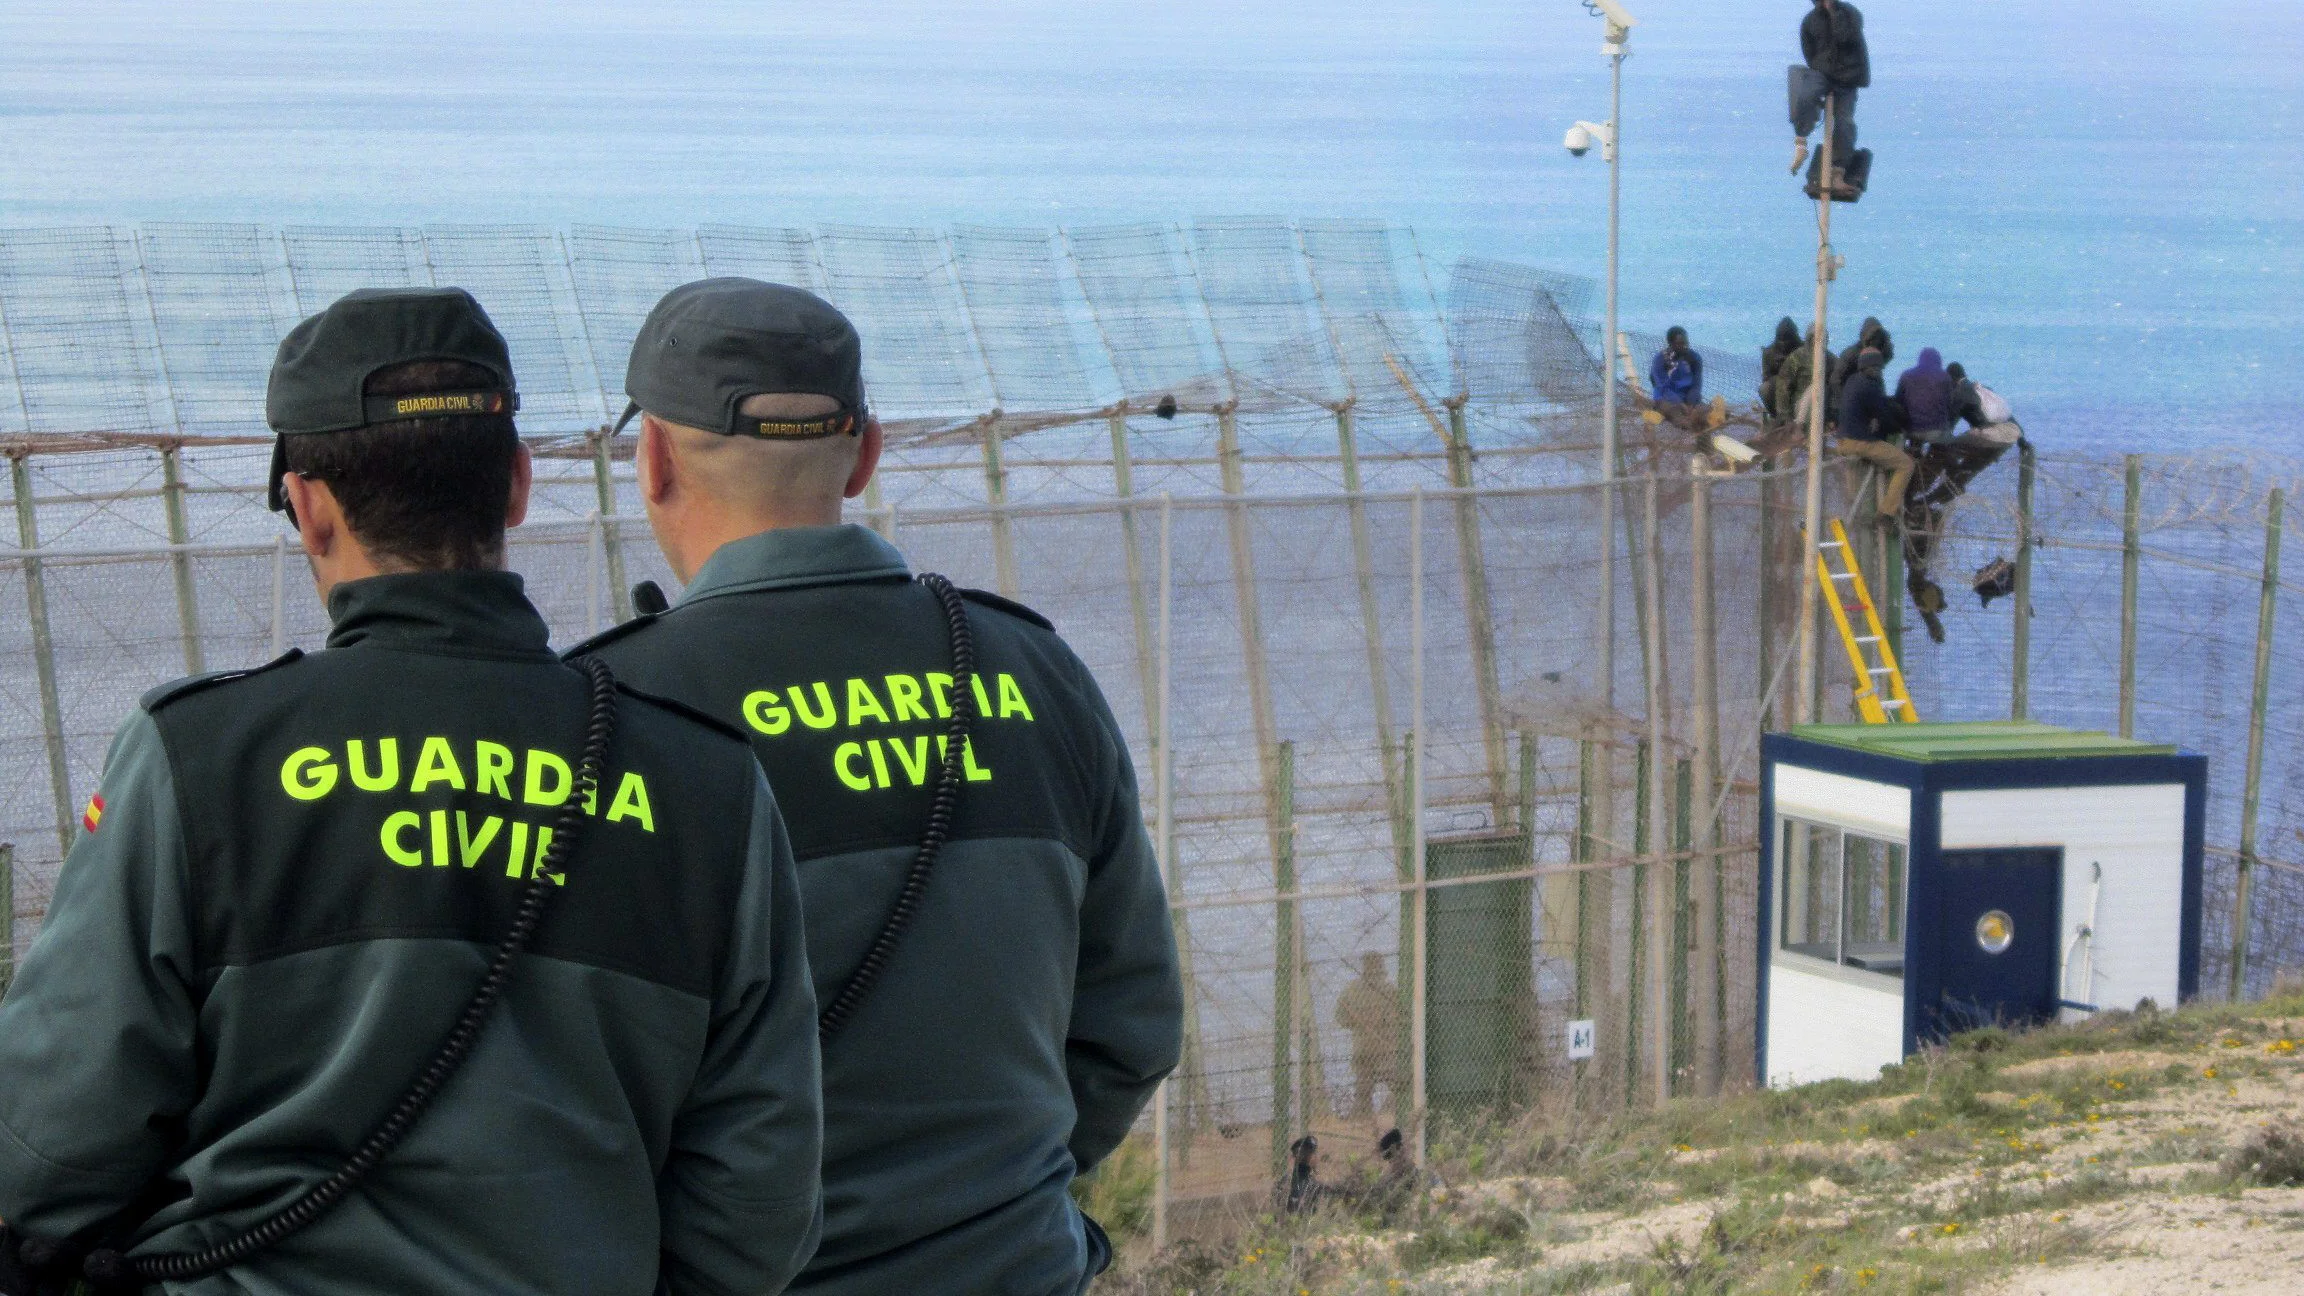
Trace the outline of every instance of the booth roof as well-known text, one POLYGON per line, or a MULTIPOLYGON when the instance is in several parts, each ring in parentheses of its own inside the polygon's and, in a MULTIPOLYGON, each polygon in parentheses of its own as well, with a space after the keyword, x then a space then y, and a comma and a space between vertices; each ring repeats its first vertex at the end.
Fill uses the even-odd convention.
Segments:
POLYGON ((1792 735, 1805 740, 1866 751, 1898 759, 1919 762, 2103 756, 2162 756, 2178 754, 2176 746, 2146 743, 2101 732, 2073 730, 2037 722, 2001 721, 1952 723, 1806 725, 1793 728, 1792 735))

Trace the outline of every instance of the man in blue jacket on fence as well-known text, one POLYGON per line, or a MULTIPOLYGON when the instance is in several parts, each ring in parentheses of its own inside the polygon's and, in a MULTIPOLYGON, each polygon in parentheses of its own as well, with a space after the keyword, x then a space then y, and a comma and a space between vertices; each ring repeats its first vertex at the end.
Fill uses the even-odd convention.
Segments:
POLYGON ((1666 334, 1666 346, 1654 356, 1649 371, 1650 392, 1657 410, 1674 423, 1693 428, 1701 425, 1701 408, 1704 402, 1702 357, 1690 346, 1686 329, 1674 325, 1666 334))

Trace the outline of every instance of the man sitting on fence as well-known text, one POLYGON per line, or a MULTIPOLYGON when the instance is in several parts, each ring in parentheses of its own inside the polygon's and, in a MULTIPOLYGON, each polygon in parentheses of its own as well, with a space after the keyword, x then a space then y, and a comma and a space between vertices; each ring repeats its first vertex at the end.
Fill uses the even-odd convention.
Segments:
POLYGON ((1701 430, 1704 422, 1703 398, 1703 359, 1689 344, 1688 334, 1684 328, 1673 326, 1666 333, 1666 346, 1653 357, 1649 372, 1650 392, 1657 411, 1666 419, 1688 430, 1701 430))
POLYGON ((1882 378, 1883 360, 1879 350, 1867 348, 1859 354, 1858 371, 1843 389, 1835 454, 1864 461, 1889 475, 1877 492, 1876 524, 1886 528, 1895 525, 1902 513, 1906 488, 1914 470, 1914 460, 1896 443, 1903 426, 1901 412, 1887 392, 1882 378))

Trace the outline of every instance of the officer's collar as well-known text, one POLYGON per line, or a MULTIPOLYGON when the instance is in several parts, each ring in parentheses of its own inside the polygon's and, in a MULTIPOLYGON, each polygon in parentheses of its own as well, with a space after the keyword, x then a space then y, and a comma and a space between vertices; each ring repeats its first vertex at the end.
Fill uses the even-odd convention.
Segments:
POLYGON ((707 559, 681 597, 682 604, 724 594, 909 577, 903 554, 878 534, 858 524, 773 529, 724 544, 707 559))
POLYGON ((462 570, 388 574, 337 584, 330 593, 327 606, 334 625, 326 644, 331 649, 361 645, 399 647, 456 654, 516 657, 550 656, 548 626, 525 596, 522 577, 511 572, 462 570))

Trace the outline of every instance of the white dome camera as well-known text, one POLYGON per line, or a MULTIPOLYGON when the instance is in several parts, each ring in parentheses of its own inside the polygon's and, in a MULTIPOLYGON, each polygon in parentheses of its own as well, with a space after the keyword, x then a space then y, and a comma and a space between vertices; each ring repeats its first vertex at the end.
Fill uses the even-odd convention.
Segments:
POLYGON ((1596 144, 1602 149, 1604 160, 1612 161, 1614 156, 1613 128, 1610 124, 1579 120, 1567 131, 1563 141, 1565 147, 1572 155, 1580 157, 1588 153, 1596 144))

